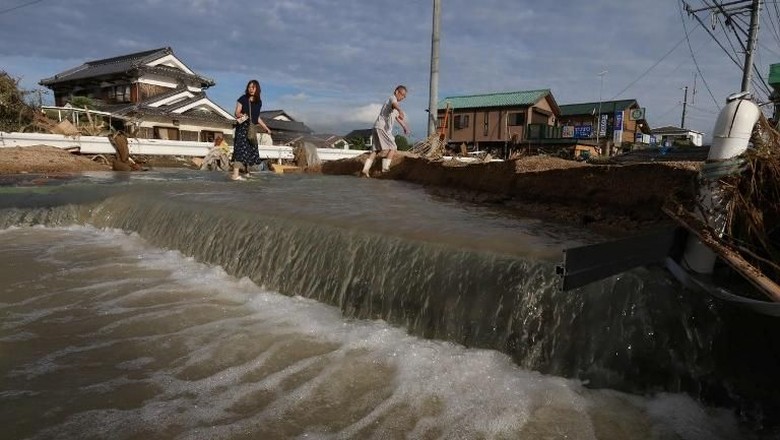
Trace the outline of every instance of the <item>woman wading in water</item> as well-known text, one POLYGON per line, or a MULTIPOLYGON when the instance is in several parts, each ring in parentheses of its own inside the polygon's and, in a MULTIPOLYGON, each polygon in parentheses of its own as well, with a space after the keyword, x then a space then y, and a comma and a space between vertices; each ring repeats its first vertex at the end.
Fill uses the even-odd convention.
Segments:
POLYGON ((258 150, 257 141, 251 142, 248 136, 250 124, 257 124, 266 132, 270 134, 271 130, 266 125, 259 116, 262 107, 261 90, 259 82, 253 79, 248 82, 244 94, 238 98, 235 110, 235 114, 238 124, 235 129, 234 138, 234 146, 232 160, 232 173, 230 176, 231 180, 243 180, 239 173, 243 163, 248 175, 250 166, 259 164, 261 161, 258 150))

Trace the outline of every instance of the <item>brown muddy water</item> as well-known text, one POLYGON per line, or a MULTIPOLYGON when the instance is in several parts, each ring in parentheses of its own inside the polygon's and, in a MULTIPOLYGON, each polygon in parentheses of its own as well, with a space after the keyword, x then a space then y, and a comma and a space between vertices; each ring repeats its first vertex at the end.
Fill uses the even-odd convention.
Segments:
MULTIPOLYGON (((761 415, 772 412, 771 400, 749 388, 724 359, 744 353, 738 347, 719 345, 736 318, 720 304, 682 292, 659 269, 640 269, 575 292, 559 292, 553 268, 563 248, 593 240, 575 229, 510 216, 490 206, 466 205, 433 196, 411 184, 322 176, 260 176, 248 182, 227 182, 223 175, 177 171, 131 175, 92 173, 48 187, 4 186, 0 200, 0 417, 5 439, 87 438, 268 439, 281 438, 416 438, 722 439, 769 438, 771 426, 761 415)), ((753 383, 773 383, 759 372, 753 383)), ((753 322, 757 334, 765 325, 753 322)))

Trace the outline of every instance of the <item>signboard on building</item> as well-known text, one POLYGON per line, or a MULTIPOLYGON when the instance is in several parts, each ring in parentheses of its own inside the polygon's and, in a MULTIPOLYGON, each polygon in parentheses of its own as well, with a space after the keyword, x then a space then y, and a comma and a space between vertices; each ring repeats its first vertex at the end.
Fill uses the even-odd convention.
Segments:
POLYGON ((575 137, 575 127, 571 125, 565 125, 563 126, 562 127, 562 135, 561 133, 562 138, 571 138, 575 137))
POLYGON ((602 114, 601 117, 598 130, 599 136, 605 136, 607 131, 608 114, 602 114))
POLYGON ((574 138, 588 138, 592 137, 592 125, 580 125, 574 127, 574 138))
POLYGON ((622 140, 623 130, 615 130, 613 133, 613 143, 618 146, 622 145, 622 140))
POLYGON ((639 143, 643 141, 643 133, 639 132, 636 132, 635 135, 635 142, 637 142, 639 143))
POLYGON ((613 130, 623 130, 623 112, 621 111, 619 111, 615 113, 614 117, 613 130))
POLYGON ((641 120, 645 119, 645 108, 639 108, 635 109, 632 109, 629 115, 629 119, 635 121, 641 120))

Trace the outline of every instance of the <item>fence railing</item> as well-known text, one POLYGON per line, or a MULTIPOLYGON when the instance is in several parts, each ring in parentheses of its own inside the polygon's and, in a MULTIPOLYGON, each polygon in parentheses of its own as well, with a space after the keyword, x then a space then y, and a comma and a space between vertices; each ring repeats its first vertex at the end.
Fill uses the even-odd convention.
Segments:
MULTIPOLYGON (((99 136, 68 136, 55 134, 0 132, 0 148, 7 147, 23 147, 39 145, 45 145, 70 150, 75 149, 81 154, 89 155, 94 154, 115 154, 115 150, 107 137, 99 136)), ((159 139, 146 139, 128 138, 128 144, 130 155, 156 155, 205 157, 214 144, 207 142, 163 140, 159 139)), ((293 159, 293 148, 289 146, 265 145, 259 145, 258 150, 262 159, 279 159, 286 160, 293 159)), ((317 150, 320 160, 329 161, 355 157, 367 151, 361 150, 354 150, 319 148, 317 150)))

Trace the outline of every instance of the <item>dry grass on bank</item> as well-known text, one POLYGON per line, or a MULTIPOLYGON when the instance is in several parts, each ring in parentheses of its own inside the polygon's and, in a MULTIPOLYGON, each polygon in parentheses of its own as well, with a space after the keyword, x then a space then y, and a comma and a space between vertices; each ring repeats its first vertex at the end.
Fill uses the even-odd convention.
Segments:
POLYGON ((41 174, 54 173, 68 173, 88 171, 108 171, 112 167, 97 162, 85 157, 54 147, 42 145, 38 146, 0 148, 0 174, 10 174, 33 173, 41 174))

